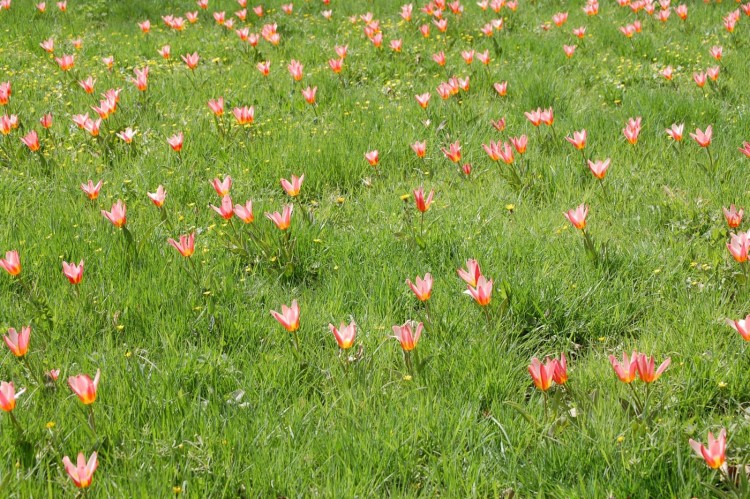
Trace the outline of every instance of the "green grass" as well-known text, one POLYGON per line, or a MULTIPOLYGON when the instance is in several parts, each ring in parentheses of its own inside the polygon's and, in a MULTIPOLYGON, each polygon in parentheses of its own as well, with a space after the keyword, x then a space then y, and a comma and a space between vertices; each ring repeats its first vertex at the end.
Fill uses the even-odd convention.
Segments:
POLYGON ((256 52, 214 21, 211 12, 240 10, 235 0, 212 0, 197 22, 178 34, 165 27, 160 16, 199 10, 193 1, 70 0, 65 15, 48 0, 46 14, 37 14, 32 2, 14 1, 10 10, 0 12, 0 80, 13 83, 9 111, 20 116, 21 127, 0 139, 0 252, 15 249, 21 254, 22 278, 47 308, 37 306, 14 277, 0 275, 0 328, 33 326, 27 367, 5 348, 0 356, 0 379, 26 389, 14 411, 23 435, 0 413, 0 496, 57 497, 77 491, 62 467, 62 457, 97 451, 100 464, 89 492, 94 497, 219 497, 386 496, 501 497, 512 490, 521 497, 705 497, 730 491, 693 453, 687 441, 727 428, 729 464, 742 465, 750 459, 747 412, 750 358, 741 337, 722 322, 750 313, 749 290, 725 246, 730 236, 720 207, 747 204, 747 160, 737 149, 749 136, 747 21, 744 14, 732 36, 724 30, 721 19, 738 4, 691 2, 686 23, 673 14, 665 25, 641 13, 643 31, 628 41, 617 29, 635 19, 630 9, 602 0, 599 16, 585 17, 581 2, 521 1, 517 11, 501 10, 506 26, 489 40, 478 29, 498 16, 467 1, 460 21, 447 11, 448 33, 422 38, 417 27, 430 21, 415 1, 412 24, 397 15, 404 0, 295 1, 292 17, 281 13, 279 0, 264 1, 267 16, 259 20, 248 6, 247 26, 256 33, 264 23, 278 22, 280 46, 261 41, 256 52), (233 229, 208 206, 220 203, 209 180, 231 174, 235 204, 253 199, 256 232, 275 246, 283 238, 264 214, 291 202, 278 183, 293 174, 306 176, 292 219, 293 256, 236 251, 227 241, 233 229), (606 357, 635 349, 673 363, 652 388, 653 417, 642 420, 626 409, 629 391, 615 376, 606 357), (423 364, 410 379, 391 327, 411 319, 425 322, 425 310, 404 282, 430 272, 435 279, 426 330, 416 349, 423 364), (546 420, 544 400, 526 372, 531 358, 562 354, 569 358, 569 391, 553 386, 550 398, 567 403, 546 420), (490 161, 481 144, 523 134, 530 138, 522 163, 530 172, 523 190, 506 181, 508 166, 490 161), (105 122, 99 143, 72 123, 71 115, 87 112, 109 88, 123 88, 118 111, 105 122), (488 320, 455 272, 473 257, 496 283, 488 320), (92 431, 86 409, 67 387, 67 376, 102 371, 92 431), (345 369, 327 324, 356 321, 361 359, 345 369), (597 265, 586 255, 581 236, 561 214, 585 201, 590 207, 587 230, 607 252, 597 265), (613 160, 602 190, 564 136, 585 128, 589 134, 587 157, 613 160), (269 312, 297 299, 301 307, 300 352, 269 312), (127 204, 128 227, 141 250, 134 256, 122 233, 100 214, 120 198, 127 204), (371 11, 381 22, 384 45, 378 50, 347 17, 371 11), (19 142, 47 111, 55 116, 50 134, 41 133, 45 160, 19 142), (725 47, 720 78, 701 92, 691 75, 716 64, 708 53, 713 44, 725 47), (411 193, 420 184, 437 193, 422 235, 411 193), (716 172, 706 172, 707 156, 687 133, 713 125, 716 172), (443 102, 434 89, 451 75, 470 76, 470 90, 443 102), (76 53, 75 69, 65 75, 38 43, 54 36, 57 55, 76 53), (473 171, 467 179, 439 150, 457 139, 473 171), (196 231, 192 268, 166 241, 196 231), (84 260, 86 269, 77 293, 61 274, 61 262, 84 260), (533 128, 523 112, 553 106, 554 130, 533 128), (228 137, 218 133, 206 102, 224 96, 228 137), (161 184, 167 189, 167 224, 145 194, 161 184), (621 132, 628 118, 644 118, 638 145, 628 145, 621 132), (327 67, 336 44, 350 47, 340 78, 327 67), (231 108, 255 105, 255 124, 235 126, 231 108), (129 79, 141 67, 150 66, 149 89, 141 96, 129 79), (89 179, 105 181, 98 200, 89 202, 78 186, 89 179), (466 66, 459 52, 489 50, 493 62, 466 66), (675 147, 663 129, 684 121, 686 139, 675 147), (543 31, 540 25, 562 10, 570 12, 566 25, 543 31), (286 67, 291 58, 304 63, 304 79, 294 85, 286 67), (186 135, 181 158, 165 142, 180 130, 186 135), (179 57, 196 51, 202 60, 192 76, 179 57), (95 93, 87 96, 75 81, 90 75, 97 79, 95 93), (130 147, 113 135, 127 126, 139 131, 130 147), (41 372, 62 369, 54 388, 39 382, 41 372), (300 90, 318 86, 316 110, 304 102, 300 90), (409 145, 427 139, 427 157, 418 160, 409 145), (676 69, 674 83, 665 82, 658 72, 669 63, 676 69), (418 107, 414 94, 433 93, 427 112, 418 107), (363 156, 374 148, 381 152, 377 172, 363 156), (265 80, 254 65, 270 59, 271 75, 265 80), (491 85, 508 80, 508 95, 500 98, 491 85), (447 68, 438 68, 431 55, 444 49, 447 68), (403 53, 391 53, 388 42, 403 38, 403 53), (501 134, 489 123, 504 116, 508 127, 501 134), (570 34, 578 25, 588 28, 584 42, 570 34), (579 45, 571 60, 564 56, 562 44, 579 45), (501 305, 501 282, 510 293, 507 311, 501 305), (165 62, 156 51, 171 44, 172 58, 165 62), (141 34, 137 22, 151 19, 151 33, 141 34), (116 62, 111 72, 100 61, 111 54, 116 62), (79 36, 84 44, 77 52, 69 41, 79 36), (331 22, 319 13, 332 8, 331 22))

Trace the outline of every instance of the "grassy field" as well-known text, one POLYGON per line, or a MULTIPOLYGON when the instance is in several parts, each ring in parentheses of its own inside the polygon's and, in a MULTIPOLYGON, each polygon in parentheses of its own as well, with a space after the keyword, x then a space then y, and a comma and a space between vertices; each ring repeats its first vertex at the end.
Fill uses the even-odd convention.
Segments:
POLYGON ((735 262, 726 245, 746 224, 730 229, 721 208, 747 206, 749 160, 739 149, 750 136, 748 33, 750 22, 739 3, 690 1, 683 21, 673 0, 665 22, 658 1, 639 10, 602 0, 597 15, 586 15, 584 2, 528 0, 485 11, 473 0, 428 15, 415 0, 411 22, 401 16, 403 0, 296 0, 289 15, 278 0, 264 0, 261 18, 249 3, 244 22, 236 0, 210 0, 205 10, 191 0, 68 0, 65 13, 51 0, 42 13, 32 1, 12 0, 9 10, 0 8, 0 81, 12 85, 0 122, 0 253, 18 251, 22 271, 0 275, 1 330, 31 326, 30 347, 22 358, 5 348, 0 356, 0 379, 24 390, 12 412, 0 412, 0 496, 57 498, 79 491, 64 470, 63 457, 97 452, 98 466, 87 494, 92 497, 239 497, 370 496, 515 497, 669 497, 744 496, 749 492, 741 470, 750 458, 750 354, 741 336, 725 323, 750 313, 748 264, 735 262), (635 350, 672 363, 654 383, 619 381, 607 357, 635 350), (566 356, 568 381, 540 391, 526 369, 533 360, 566 356), (254 222, 222 218, 212 180, 232 176, 231 204, 252 203, 254 222), (494 288, 488 306, 475 302, 458 274, 474 258, 494 288), (688 440, 703 442, 725 428, 727 464, 715 471, 694 453, 688 440), (526 135, 529 146, 510 163, 493 160, 483 147, 526 135), (87 406, 70 390, 68 377, 101 372, 96 400, 87 406), (412 320, 425 325, 416 348, 405 354, 392 328, 412 320), (353 348, 341 352, 327 325, 357 323, 353 348), (271 314, 298 301, 300 329, 289 333, 271 314), (103 93, 121 88, 117 105, 92 137, 103 93), (422 303, 405 282, 431 273, 432 297, 422 303), (127 223, 120 229, 103 216, 120 199, 127 208, 127 223), (589 208, 585 233, 562 215, 583 203, 589 208), (185 258, 167 242, 194 233, 195 253, 185 258), (85 261, 82 282, 73 285, 62 273, 62 264, 85 261), (282 232, 266 215, 294 205, 290 227, 282 232), (554 124, 534 126, 524 113, 553 108, 554 124), (417 210, 413 192, 421 187, 435 196, 427 212, 417 210), (595 179, 585 162, 611 159, 604 179, 595 179), (467 89, 442 99, 437 88, 452 78, 467 89), (279 180, 304 175, 299 195, 284 192, 279 180), (712 143, 704 149, 689 134, 712 126, 712 143), (239 125, 232 109, 253 106, 253 123, 239 125), (693 75, 717 67, 720 75, 699 88, 693 75), (642 118, 636 144, 625 139, 626 123, 642 118), (348 46, 340 74, 330 68, 338 47, 348 46), (97 199, 91 200, 79 186, 104 181, 97 199), (565 139, 584 129, 588 140, 581 151, 565 139), (20 141, 34 129, 41 139, 37 152, 20 141), (167 194, 160 209, 148 198, 161 184, 167 194), (442 151, 458 141, 462 158, 455 163, 442 151), (222 97, 225 113, 217 118, 206 103, 222 97), (681 142, 664 133, 674 124, 685 124, 681 142), (74 67, 64 72, 55 58, 74 54, 74 67), (293 59, 304 65, 300 82, 287 69, 293 59), (177 153, 167 141, 182 132, 185 146, 177 153), (184 30, 166 26, 167 15, 183 18, 184 30), (198 52, 199 61, 191 71, 181 57, 198 52), (302 96, 307 87, 317 87, 314 106, 302 96), (136 132, 131 144, 116 135, 129 127, 136 132), (148 67, 145 91, 132 81, 148 67), (737 8, 738 22, 730 33, 725 20, 737 8), (427 141, 423 158, 410 147, 416 141, 427 141), (87 132, 72 120, 88 112, 87 132), (378 150, 379 162, 373 167, 364 154, 378 150), (78 83, 92 76, 92 94, 78 83), (431 93, 426 109, 414 97, 431 93), (267 77, 255 65, 270 60, 267 77), (48 130, 38 120, 52 113, 48 130), (39 45, 52 38, 51 54, 39 45), (475 50, 471 65, 461 54, 475 50), (60 369, 56 382, 44 373, 60 369), (507 81, 505 96, 494 86, 507 81), (444 52, 444 67, 432 56, 444 52), (562 46, 576 45, 570 58, 562 46))

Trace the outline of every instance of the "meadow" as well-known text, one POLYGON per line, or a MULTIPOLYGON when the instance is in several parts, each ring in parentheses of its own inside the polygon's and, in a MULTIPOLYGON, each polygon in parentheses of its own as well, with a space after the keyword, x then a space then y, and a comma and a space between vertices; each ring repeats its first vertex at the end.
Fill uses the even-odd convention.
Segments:
POLYGON ((0 0, 0 259, 0 346, 0 497, 364 497, 747 497, 750 453, 750 321, 749 238, 739 209, 747 205, 750 127, 749 5, 727 1, 622 0, 580 1, 266 0, 58 1, 0 0))

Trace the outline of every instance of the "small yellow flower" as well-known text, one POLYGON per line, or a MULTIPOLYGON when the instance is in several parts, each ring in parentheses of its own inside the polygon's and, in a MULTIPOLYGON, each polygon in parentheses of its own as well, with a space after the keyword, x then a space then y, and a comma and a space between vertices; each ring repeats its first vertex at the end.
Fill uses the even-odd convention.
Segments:
POLYGON ((411 194, 409 194, 407 193, 400 196, 400 199, 403 201, 407 201, 411 198, 411 194))
POLYGON ((182 488, 179 486, 173 486, 172 488, 173 492, 175 495, 179 495, 182 491, 182 488))
POLYGON ((718 383, 719 388, 726 388, 728 386, 726 382, 722 381, 718 383))
POLYGON ((133 354, 129 351, 126 351, 124 355, 125 355, 126 358, 130 358, 132 355, 133 354))
POLYGON ((55 427, 56 425, 57 424, 53 421, 49 421, 51 422, 47 422, 45 426, 46 426, 47 429, 51 429, 55 427))
POLYGON ((412 376, 410 375, 405 375, 403 378, 404 381, 410 381, 412 380, 412 376))
POLYGON ((618 443, 622 443, 625 439, 625 437, 621 435, 617 437, 617 441, 618 443))
POLYGON ((505 209, 511 213, 513 213, 514 209, 515 209, 515 205, 513 204, 506 204, 505 207, 505 209))

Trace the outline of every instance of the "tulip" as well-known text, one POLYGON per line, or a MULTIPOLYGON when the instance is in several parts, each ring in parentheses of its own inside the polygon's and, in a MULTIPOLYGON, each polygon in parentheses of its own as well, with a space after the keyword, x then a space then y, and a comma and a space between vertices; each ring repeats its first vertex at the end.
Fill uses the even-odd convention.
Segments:
POLYGON ((414 350, 420 338, 423 328, 423 323, 416 324, 416 330, 412 330, 415 325, 415 321, 408 321, 401 326, 395 325, 392 328, 394 333, 393 337, 399 341, 404 352, 410 352, 414 350))
POLYGON ((503 81, 503 82, 494 83, 493 86, 496 91, 498 95, 502 97, 507 95, 507 81, 503 81))
POLYGON ((576 47, 575 45, 563 45, 563 49, 565 54, 567 58, 571 58, 574 54, 576 47))
POLYGON ((254 220, 254 216, 252 208, 252 201, 248 200, 245 206, 239 205, 234 205, 234 214, 239 218, 245 223, 252 223, 254 220))
POLYGON ((677 142, 681 141, 683 137, 684 128, 684 124, 673 124, 670 129, 666 129, 667 135, 677 142))
POLYGON ((117 133, 116 135, 126 143, 131 144, 137 132, 128 127, 123 131, 117 133))
POLYGON ((55 57, 55 60, 58 64, 59 68, 63 71, 68 71, 73 68, 74 64, 74 55, 64 55, 61 57, 55 57))
POLYGON ((25 136, 20 139, 29 149, 30 151, 34 152, 39 151, 41 146, 39 141, 39 137, 36 131, 34 129, 25 136))
POLYGON ((300 81, 303 77, 303 65, 298 61, 292 59, 288 65, 288 69, 290 74, 295 81, 300 81))
POLYGON ((493 284, 493 279, 487 280, 484 276, 480 276, 477 281, 476 287, 468 286, 468 289, 464 293, 469 295, 481 306, 486 306, 490 304, 493 284))
POLYGON ((317 91, 317 86, 313 87, 306 87, 308 88, 302 90, 302 94, 304 98, 308 104, 315 104, 316 93, 317 91))
POLYGON ((744 318, 746 319, 734 320, 730 319, 726 319, 727 324, 731 326, 734 329, 742 336, 745 341, 750 341, 750 314, 744 318))
POLYGON ((268 76, 270 72, 270 61, 264 61, 266 62, 261 62, 257 63, 256 67, 260 73, 264 76, 268 76))
POLYGON ((174 151, 179 152, 181 151, 183 147, 184 137, 183 133, 179 131, 179 133, 172 136, 167 139, 167 141, 170 146, 174 151))
POLYGON ((154 193, 147 192, 148 197, 152 200, 153 204, 158 208, 162 207, 165 201, 166 193, 163 186, 159 185, 154 193))
MULTIPOLYGON (((748 257, 748 248, 750 241, 750 237, 746 231, 745 233, 731 234, 731 241, 727 245, 729 251, 738 263, 743 263, 747 261, 748 257)), ((2 264, 1 260, 0 264, 2 264)))
POLYGON ((290 227, 291 223, 291 218, 293 210, 293 205, 289 204, 284 206, 281 215, 279 212, 269 213, 265 213, 265 216, 275 224, 279 230, 285 231, 290 227))
POLYGON ((232 186, 232 176, 226 176, 222 182, 217 178, 213 179, 211 183, 216 192, 218 196, 223 198, 229 194, 232 186))
POLYGON ((554 15, 553 14, 552 20, 554 24, 558 27, 560 27, 566 22, 568 17, 568 12, 563 12, 565 13, 558 13, 554 15))
POLYGON ((708 78, 712 81, 717 81, 720 72, 720 68, 717 66, 715 67, 711 67, 707 69, 706 74, 708 78))
POLYGON ((0 267, 1 267, 12 276, 18 275, 21 271, 21 266, 19 256, 17 250, 7 251, 4 259, 0 259, 0 267))
POLYGON ((733 229, 739 227, 742 221, 744 211, 743 209, 737 210, 734 204, 731 204, 729 209, 723 207, 723 212, 727 222, 728 226, 733 229))
POLYGON ((518 154, 525 154, 527 147, 528 139, 526 135, 522 135, 519 137, 510 137, 510 142, 518 154))
POLYGON ((712 46, 710 50, 711 55, 715 60, 719 61, 722 59, 723 53, 723 47, 719 46, 712 46))
POLYGON ((433 281, 430 273, 426 273, 423 279, 417 275, 416 279, 416 283, 412 283, 410 279, 406 279, 406 283, 414 293, 419 300, 420 301, 425 302, 430 298, 433 281))
POLYGON ((180 235, 179 242, 178 242, 171 238, 168 239, 168 243, 174 247, 182 256, 186 257, 190 257, 194 252, 194 247, 195 233, 191 233, 190 235, 180 235))
POLYGON ((707 148, 711 144, 712 136, 712 127, 713 126, 709 125, 704 132, 697 128, 695 133, 690 133, 690 136, 702 147, 707 148))
POLYGON ((80 86, 84 89, 85 92, 89 94, 93 93, 96 80, 93 77, 89 76, 86 80, 82 80, 78 82, 80 86))
POLYGON ((726 459, 726 429, 722 429, 716 439, 710 431, 708 434, 708 449, 702 444, 692 439, 689 440, 689 444, 699 457, 703 458, 708 466, 713 469, 718 469, 725 465, 726 459))
POLYGON ((505 117, 502 117, 502 118, 496 121, 491 119, 491 123, 496 130, 500 132, 504 131, 504 130, 506 126, 506 122, 505 117))
POLYGON ((11 412, 15 407, 17 398, 25 392, 25 389, 15 392, 14 383, 2 381, 0 384, 0 408, 5 412, 11 412))
POLYGON ((491 61, 490 55, 489 54, 489 50, 485 50, 484 52, 478 52, 476 53, 476 57, 486 66, 488 66, 491 61))
POLYGON ((237 124, 241 125, 252 124, 254 121, 254 106, 247 107, 246 105, 241 108, 237 107, 233 109, 233 113, 237 122, 237 124))
POLYGON ((59 377, 60 371, 59 369, 53 369, 46 372, 45 375, 49 380, 53 382, 57 381, 58 377, 59 377))
POLYGON ((524 113, 527 118, 532 124, 533 126, 538 127, 541 123, 541 110, 542 109, 538 108, 535 110, 530 111, 532 112, 526 112, 524 113))
POLYGON ((78 454, 77 463, 74 467, 68 456, 64 456, 63 463, 66 471, 77 488, 82 489, 88 488, 92 484, 93 474, 98 467, 97 452, 93 452, 87 462, 84 454, 82 452, 78 454))
POLYGON ((341 73, 341 72, 343 68, 343 61, 345 60, 338 58, 340 59, 330 59, 328 62, 329 66, 334 73, 337 74, 341 73))
POLYGON ((297 177, 296 175, 292 175, 291 182, 287 180, 282 178, 280 181, 282 187, 288 195, 292 197, 296 197, 300 192, 302 184, 304 179, 304 175, 297 177))
POLYGON ((547 360, 544 365, 535 357, 531 359, 531 363, 528 367, 528 370, 536 387, 541 391, 546 392, 551 387, 556 367, 556 362, 547 360))
POLYGON ((338 57, 342 60, 346 58, 348 51, 348 45, 343 45, 345 46, 336 46, 335 45, 334 50, 338 57))
POLYGON ((698 87, 702 88, 704 87, 707 80, 707 74, 704 72, 698 72, 700 73, 695 73, 693 74, 693 78, 698 87))
POLYGON ((53 117, 51 113, 48 113, 44 115, 39 120, 41 125, 44 129, 48 129, 52 127, 53 117))
POLYGON ((379 161, 379 151, 377 150, 371 150, 373 151, 366 152, 364 156, 371 166, 375 167, 378 165, 379 161))
POLYGON ((467 270, 462 269, 458 269, 457 272, 460 278, 466 282, 468 286, 472 287, 476 287, 478 283, 479 279, 482 275, 479 265, 477 261, 473 259, 469 259, 466 263, 467 270))
POLYGON ((597 179, 602 180, 605 176, 610 165, 610 158, 603 161, 599 160, 595 162, 588 160, 588 166, 592 173, 597 179))
POLYGON ((108 219, 115 227, 120 228, 124 227, 126 223, 126 206, 118 199, 117 203, 112 206, 111 211, 101 210, 102 215, 108 219))
POLYGON ((610 362, 618 378, 624 383, 629 384, 635 380, 637 367, 637 353, 634 349, 629 360, 626 353, 623 353, 622 358, 622 363, 619 363, 616 357, 612 355, 609 356, 610 362))
POLYGON ((421 142, 419 141, 414 142, 416 143, 411 144, 411 147, 417 156, 417 157, 421 158, 425 157, 426 153, 426 141, 421 142))
POLYGON ((686 20, 688 15, 688 10, 687 5, 682 4, 678 6, 675 10, 675 12, 682 21, 686 20))
POLYGON ((429 195, 425 199, 423 186, 413 191, 416 206, 419 211, 423 213, 429 210, 434 196, 434 190, 430 191, 429 195))
POLYGON ((641 353, 636 358, 638 374, 641 380, 647 383, 651 383, 657 380, 670 364, 672 358, 667 358, 655 371, 655 362, 653 356, 649 357, 641 353))
POLYGON ((742 148, 738 148, 740 152, 742 152, 746 157, 750 158, 750 142, 745 141, 744 140, 742 148))
POLYGON ((580 27, 572 30, 573 33, 577 38, 582 39, 585 37, 586 28, 584 27, 580 27))
POLYGON ((3 338, 10 351, 17 357, 24 357, 28 351, 31 331, 30 325, 22 328, 20 335, 14 328, 8 328, 8 334, 3 338))
POLYGON ((584 204, 580 204, 577 208, 569 210, 566 214, 565 212, 564 215, 576 229, 584 230, 586 226, 586 217, 588 213, 588 207, 584 204))
POLYGON ((100 376, 100 371, 98 368, 93 381, 87 374, 83 374, 76 376, 72 376, 68 378, 68 383, 71 389, 79 398, 84 405, 90 405, 96 400, 98 387, 100 376))
POLYGON ((285 14, 290 15, 293 13, 293 4, 291 3, 287 4, 282 4, 281 7, 282 10, 285 14))
POLYGON ((566 140, 574 146, 577 150, 581 150, 585 148, 587 136, 587 131, 584 129, 579 132, 577 131, 573 133, 573 137, 565 137, 566 140))
POLYGON ((445 66, 446 62, 446 60, 445 53, 442 51, 432 55, 432 57, 433 61, 437 63, 440 67, 445 66))
POLYGON ((197 52, 192 53, 194 54, 189 54, 181 56, 183 60, 190 70, 194 70, 197 66, 199 62, 200 58, 197 52))
POLYGON ((271 315, 289 332, 296 332, 299 328, 299 324, 300 310, 297 301, 293 300, 290 308, 282 304, 282 311, 281 313, 271 310, 271 315))
POLYGON ((81 188, 90 200, 95 200, 98 198, 100 189, 102 187, 102 183, 101 179, 95 186, 91 180, 88 180, 88 184, 81 184, 80 186, 81 188))
POLYGON ((169 45, 164 45, 164 46, 159 49, 158 48, 158 53, 165 59, 169 59, 171 55, 171 46, 169 45))
POLYGON ((448 149, 442 147, 441 150, 446 157, 455 163, 458 163, 461 159, 461 147, 459 141, 450 144, 448 149))
POLYGON ((149 33, 151 26, 151 24, 149 20, 148 20, 138 23, 139 27, 143 33, 149 33))
POLYGON ((666 80, 671 81, 673 77, 673 68, 670 66, 665 67, 660 73, 666 80))
POLYGON ((425 93, 423 94, 415 95, 415 98, 419 104, 423 109, 426 109, 429 103, 431 95, 429 93, 425 93))
POLYGON ((329 324, 329 328, 341 349, 346 350, 352 347, 354 343, 356 335, 356 326, 353 321, 347 326, 343 321, 337 329, 333 324, 329 324))
POLYGON ((45 51, 49 53, 53 53, 54 51, 54 39, 52 38, 48 38, 50 39, 44 40, 40 43, 40 45, 45 51))
POLYGON ((231 219, 233 215, 233 207, 231 197, 228 195, 223 195, 222 200, 220 207, 217 207, 211 204, 211 208, 219 214, 223 219, 227 220, 231 219))
POLYGON ((68 279, 71 284, 78 284, 82 281, 84 266, 84 262, 82 259, 77 266, 73 263, 62 262, 63 273, 68 279))
POLYGON ((553 379, 556 384, 563 385, 567 382, 568 378, 567 365, 567 361, 564 353, 562 353, 559 360, 558 359, 554 359, 551 361, 554 365, 553 379))

